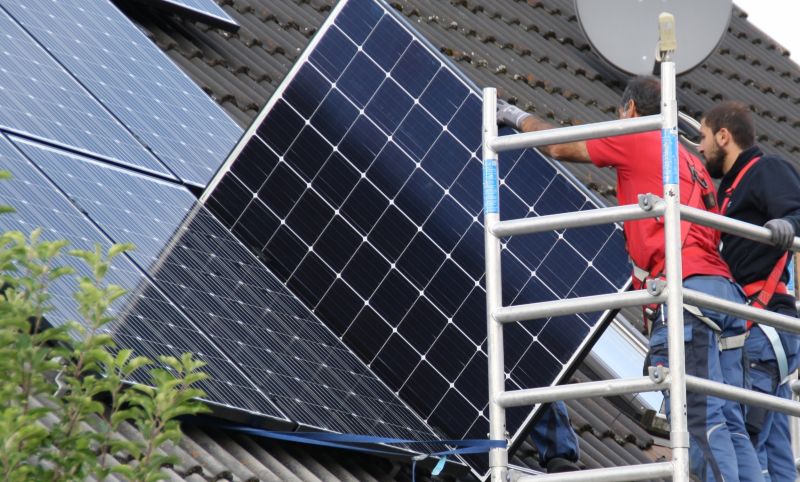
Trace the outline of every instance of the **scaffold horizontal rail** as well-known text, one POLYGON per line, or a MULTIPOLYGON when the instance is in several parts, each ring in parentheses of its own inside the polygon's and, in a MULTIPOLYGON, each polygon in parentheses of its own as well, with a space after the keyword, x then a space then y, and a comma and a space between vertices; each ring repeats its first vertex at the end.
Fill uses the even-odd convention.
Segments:
MULTIPOLYGON (((769 229, 738 220, 685 205, 680 205, 681 218, 686 221, 714 228, 721 231, 766 244, 771 244, 770 239, 771 233, 769 229)), ((795 251, 800 251, 800 237, 795 237, 791 250, 795 251)))
POLYGON ((574 126, 502 136, 491 139, 490 148, 497 153, 504 151, 554 144, 565 143, 590 139, 622 135, 648 131, 659 130, 662 126, 662 114, 653 115, 574 126))
POLYGON ((505 408, 524 406, 563 400, 575 400, 601 396, 603 397, 664 390, 669 388, 669 379, 667 375, 661 381, 657 382, 650 377, 640 377, 597 381, 547 387, 507 391, 498 395, 495 401, 505 408))
POLYGON ((702 308, 707 308, 726 313, 795 333, 800 333, 800 319, 793 317, 735 302, 728 301, 694 290, 683 288, 683 299, 685 304, 693 305, 702 308))
POLYGON ((686 379, 687 390, 695 392, 741 402, 746 404, 760 406, 772 410, 781 412, 786 414, 800 417, 800 402, 792 401, 776 396, 762 393, 726 384, 712 381, 687 374, 686 379))
POLYGON ((672 476, 674 466, 672 462, 659 462, 639 465, 588 470, 531 476, 518 477, 517 482, 619 482, 667 478, 672 476))
POLYGON ((664 203, 657 198, 653 197, 658 202, 645 208, 640 204, 632 204, 620 206, 565 213, 502 221, 497 222, 490 227, 490 231, 497 237, 504 237, 548 231, 604 224, 663 216, 664 212, 664 203))
POLYGON ((497 308, 492 314, 496 322, 507 323, 551 317, 573 314, 592 312, 662 303, 667 300, 666 292, 654 293, 647 290, 637 290, 633 291, 564 299, 497 308))

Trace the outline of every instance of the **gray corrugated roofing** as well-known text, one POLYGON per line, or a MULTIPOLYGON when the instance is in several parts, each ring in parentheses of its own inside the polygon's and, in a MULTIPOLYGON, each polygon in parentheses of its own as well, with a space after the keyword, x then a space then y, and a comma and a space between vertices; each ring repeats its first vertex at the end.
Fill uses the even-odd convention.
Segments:
MULTIPOLYGON (((595 54, 581 33, 571 0, 454 0, 431 2, 427 0, 390 0, 390 4, 480 87, 493 86, 519 105, 559 124, 583 123, 612 119, 626 79, 595 54)), ((127 4, 125 0, 115 0, 151 38, 244 128, 250 123, 286 74, 330 11, 332 0, 217 0, 224 10, 242 26, 235 34, 127 4)), ((746 20, 746 14, 735 7, 730 27, 715 52, 697 69, 678 78, 680 108, 696 117, 714 102, 724 99, 741 99, 754 107, 759 138, 766 149, 791 158, 800 151, 800 68, 788 58, 787 52, 746 20)), ((307 475, 310 467, 336 480, 368 480, 366 470, 379 480, 401 480, 408 470, 395 467, 385 474, 374 467, 377 462, 346 463, 324 450, 205 432, 198 430, 189 432, 191 443, 206 441, 206 449, 185 450, 180 457, 193 467, 203 467, 202 481, 238 462, 236 478, 256 477, 286 480, 293 474, 307 475)), ((641 427, 607 400, 570 402, 575 429, 581 434, 582 462, 588 467, 653 459, 665 453, 641 427)), ((613 201, 614 172, 587 166, 569 167, 583 183, 613 201)), ((536 466, 530 444, 523 444, 516 461, 536 466)), ((579 380, 597 376, 579 372, 574 377, 579 380)))

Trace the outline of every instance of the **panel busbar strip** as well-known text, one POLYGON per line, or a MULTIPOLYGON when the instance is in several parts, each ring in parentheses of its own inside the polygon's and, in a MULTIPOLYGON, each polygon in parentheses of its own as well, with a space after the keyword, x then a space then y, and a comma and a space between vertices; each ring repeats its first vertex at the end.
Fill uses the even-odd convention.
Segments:
MULTIPOLYGON (((338 6, 257 120, 251 136, 243 140, 206 204, 239 238, 405 401, 424 419, 447 436, 484 438, 488 432, 483 231, 481 222, 480 99, 477 92, 384 5, 373 1, 350 2, 338 6)), ((503 305, 613 292, 623 288, 629 274, 620 230, 613 225, 511 238, 503 244, 503 305)), ((505 326, 507 384, 509 389, 548 386, 561 380, 598 331, 604 314, 598 313, 505 326)), ((534 150, 501 155, 501 216, 503 220, 599 207, 584 189, 534 150)), ((508 430, 517 437, 533 414, 525 408, 508 411, 508 430)))
MULTIPOLYGON (((309 428, 348 433, 368 433, 393 438, 429 440, 437 437, 383 384, 228 231, 205 209, 197 205, 196 198, 185 188, 24 142, 16 142, 20 149, 102 230, 114 241, 130 240, 139 247, 129 256, 177 308, 221 352, 231 358, 243 375, 291 421, 309 428)), ((162 333, 168 341, 181 333, 162 333)))

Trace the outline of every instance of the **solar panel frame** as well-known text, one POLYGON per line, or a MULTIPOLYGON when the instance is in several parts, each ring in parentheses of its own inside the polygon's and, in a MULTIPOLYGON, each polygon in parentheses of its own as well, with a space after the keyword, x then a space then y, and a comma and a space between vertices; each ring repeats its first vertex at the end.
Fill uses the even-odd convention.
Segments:
MULTIPOLYGON (((358 64, 351 64, 356 73, 362 76, 374 85, 375 81, 368 80, 379 77, 374 73, 375 68, 365 60, 363 52, 367 51, 366 46, 354 45, 338 26, 332 27, 339 20, 348 23, 353 42, 362 42, 369 36, 370 31, 364 17, 355 15, 349 19, 338 15, 351 3, 340 2, 320 29, 310 45, 297 61, 278 89, 248 130, 225 164, 207 190, 202 198, 215 212, 219 211, 228 213, 228 222, 234 231, 243 232, 248 231, 238 221, 244 219, 250 206, 256 206, 267 224, 271 226, 280 226, 277 231, 267 243, 261 255, 267 255, 271 244, 275 240, 279 240, 281 246, 286 246, 287 241, 291 245, 302 246, 304 241, 287 228, 288 224, 285 215, 292 206, 287 204, 281 212, 272 211, 270 207, 258 200, 243 204, 248 206, 238 212, 240 218, 230 221, 236 217, 236 208, 231 209, 220 198, 213 195, 216 185, 223 186, 226 192, 239 192, 243 203, 248 192, 257 197, 265 190, 266 185, 262 185, 259 190, 250 188, 246 184, 252 184, 255 180, 246 177, 243 173, 248 171, 237 166, 235 162, 246 149, 261 149, 267 152, 274 162, 260 169, 287 171, 288 163, 279 155, 294 141, 293 132, 303 129, 307 129, 309 124, 305 119, 311 117, 311 124, 314 124, 312 115, 314 102, 320 102, 323 106, 326 95, 330 95, 328 91, 338 92, 346 87, 340 87, 338 81, 339 71, 344 76, 347 72, 347 62, 343 63, 337 59, 346 57, 342 52, 350 52, 358 59, 358 64), (283 112, 282 123, 272 125, 267 144, 257 147, 250 144, 251 140, 264 134, 258 131, 264 121, 272 112, 277 110, 283 112), (302 82, 303 88, 294 85, 295 79, 302 78, 303 72, 312 77, 327 79, 328 83, 336 81, 336 89, 313 87, 314 82, 302 82), (297 110, 287 104, 286 95, 294 95, 297 110), (295 92, 310 92, 308 96, 298 97, 295 92), (326 34, 331 36, 328 42, 322 41, 326 34), (244 177, 238 179, 239 174, 244 177)), ((364 186, 364 174, 359 174, 359 170, 363 173, 366 168, 359 159, 366 158, 375 153, 376 146, 361 146, 364 152, 359 152, 348 147, 347 136, 343 131, 340 135, 336 129, 341 123, 332 122, 334 129, 323 136, 331 136, 330 142, 336 145, 339 151, 350 149, 350 170, 330 170, 339 173, 345 173, 335 180, 346 183, 347 189, 361 190, 359 207, 367 211, 380 211, 379 213, 371 212, 360 213, 364 218, 363 222, 355 220, 353 225, 348 226, 353 230, 349 236, 350 242, 344 246, 351 246, 355 252, 350 252, 347 247, 341 251, 357 256, 369 256, 360 252, 354 248, 359 244, 359 237, 364 236, 364 228, 369 227, 383 215, 391 212, 398 206, 397 197, 392 198, 393 203, 387 207, 377 206, 369 201, 378 200, 369 188, 364 186), (341 138, 339 145, 334 143, 341 138)), ((479 217, 482 207, 482 203, 479 182, 468 187, 466 179, 479 180, 481 175, 481 164, 477 156, 478 148, 480 143, 479 136, 473 136, 463 148, 467 152, 472 153, 470 160, 464 168, 455 176, 446 169, 438 173, 436 180, 451 184, 446 188, 451 194, 455 193, 464 204, 462 206, 472 218, 467 232, 476 231, 470 236, 465 235, 460 238, 459 243, 463 243, 467 238, 476 239, 478 230, 480 234, 482 254, 482 237, 483 229, 479 217)), ((408 34, 417 37, 410 44, 432 56, 438 63, 434 70, 444 66, 461 82, 465 91, 465 102, 475 102, 480 103, 476 86, 468 79, 447 59, 440 55, 425 39, 414 33, 413 27, 401 16, 396 13, 383 2, 374 2, 382 12, 381 17, 387 13, 402 25, 408 34)), ((463 139, 463 133, 476 129, 480 130, 480 111, 472 117, 466 114, 466 109, 445 105, 434 105, 430 114, 415 107, 416 111, 414 123, 426 123, 431 125, 449 114, 454 114, 449 125, 453 127, 450 131, 456 133, 463 139)), ((581 184, 576 181, 570 173, 552 161, 542 160, 555 172, 554 179, 558 179, 558 184, 553 185, 553 189, 560 189, 561 184, 569 185, 579 193, 581 202, 576 206, 571 206, 575 209, 586 209, 594 206, 604 206, 603 202, 581 184)), ((603 327, 610 321, 610 311, 599 314, 588 314, 598 319, 593 329, 583 342, 566 362, 561 370, 553 376, 555 382, 562 380, 574 369, 575 362, 582 357, 602 331, 603 327)), ((333 317, 339 319, 354 311, 358 307, 344 306, 337 306, 325 308, 332 313, 320 312, 319 310, 326 296, 334 296, 334 292, 341 293, 363 290, 364 288, 352 287, 338 279, 340 274, 338 266, 348 260, 340 259, 337 265, 329 265, 325 268, 332 270, 336 275, 337 279, 331 286, 330 290, 316 306, 317 311, 321 318, 326 319, 333 317)), ((355 108, 355 113, 351 108, 348 114, 346 108, 338 110, 336 115, 344 115, 346 119, 358 118, 362 127, 380 132, 381 127, 364 121, 361 116, 362 102, 368 111, 370 107, 364 98, 366 94, 357 89, 350 91, 355 98, 351 100, 355 108)), ((477 279, 476 285, 480 282, 484 268, 482 263, 475 263, 466 256, 461 256, 461 251, 471 252, 457 244, 449 256, 461 266, 462 271, 477 279)), ((504 248, 504 280, 516 276, 520 279, 537 279, 531 277, 531 273, 517 257, 504 248)), ((516 214, 509 208, 518 205, 524 206, 525 202, 520 200, 516 193, 511 191, 508 186, 504 186, 502 193, 501 205, 504 206, 503 219, 512 218, 517 214, 522 217, 530 214, 528 207, 516 214)), ((512 445, 519 444, 535 414, 533 411, 520 415, 519 410, 511 410, 508 418, 515 420, 516 429, 512 437, 512 445)), ((617 260, 624 254, 619 227, 611 226, 608 239, 598 249, 596 253, 603 251, 603 255, 616 252, 617 260)), ((523 158, 527 153, 505 153, 501 158, 501 165, 506 172, 502 178, 502 182, 513 183, 512 171, 519 161, 532 161, 529 157, 523 158)), ((396 139, 396 144, 413 156, 418 155, 422 162, 426 162, 423 156, 424 152, 412 137, 396 139)), ((523 358, 520 363, 524 362, 531 356, 532 350, 524 351, 533 346, 529 344, 523 347, 506 346, 506 361, 514 360, 513 356, 516 351, 520 355, 524 352, 527 358, 523 358)), ((473 353, 467 364, 475 369, 486 369, 485 353, 478 351, 473 353)), ((298 180, 297 185, 298 192, 302 192, 307 188, 311 187, 307 172, 294 172, 298 180)), ((625 289, 627 281, 627 273, 625 273, 625 282, 621 278, 613 283, 601 275, 608 289, 625 289)), ((332 192, 335 196, 330 199, 342 200, 346 197, 340 193, 331 184, 323 186, 316 190, 318 194, 324 191, 332 192)), ((486 431, 475 425, 463 435, 481 438, 485 436, 486 431)), ((356 343, 358 337, 353 335, 348 338, 348 333, 345 326, 331 326, 338 333, 343 333, 343 339, 347 338, 352 343, 356 343)), ((452 402, 454 407, 458 406, 457 400, 449 395, 453 389, 452 384, 439 405, 446 407, 448 402, 452 402)), ((467 299, 485 296, 480 286, 474 286, 467 295, 467 299)), ((558 240, 571 238, 584 231, 578 230, 554 235, 558 240)), ((510 304, 519 293, 504 292, 504 305, 510 304)), ((564 295, 575 296, 569 286, 558 286, 558 291, 564 295)), ((292 272, 292 262, 276 271, 284 271, 283 276, 288 277, 292 272)), ((466 315, 457 311, 451 319, 456 320, 461 316, 479 316, 485 320, 485 313, 466 315)), ((363 307, 366 318, 374 317, 372 299, 370 298, 369 312, 363 307)), ((411 85, 410 88, 418 95, 423 93, 424 85, 411 85)), ((375 352, 367 347, 361 346, 356 349, 370 356, 375 352)), ((345 203, 341 207, 333 206, 336 210, 337 215, 331 223, 336 222, 339 212, 346 210, 345 203)), ((512 243, 519 244, 524 241, 517 241, 518 238, 513 238, 504 243, 504 247, 512 243)), ((469 336, 479 340, 485 338, 485 334, 472 333, 469 336)), ((537 290, 533 284, 529 284, 527 294, 535 294, 537 290)), ((507 327, 507 341, 515 338, 508 335, 516 329, 512 327, 507 327)), ((383 120, 376 121, 381 125, 385 122, 393 122, 390 116, 386 116, 383 120)), ((417 234, 412 233, 412 237, 424 245, 424 240, 417 234)), ((453 332, 449 322, 443 327, 444 331, 453 332)), ((410 264, 421 265, 420 269, 426 269, 426 263, 415 262, 410 264)), ((508 389, 523 388, 513 382, 508 389)), ((552 329, 546 332, 544 336, 553 337, 552 329)), ((318 251, 320 244, 317 240, 317 244, 313 245, 314 251, 318 251)), ((423 137, 427 134, 425 129, 418 129, 423 137)), ((533 330, 540 330, 545 326, 538 326, 534 325, 533 330)), ((413 296, 413 288, 404 290, 413 296)), ((556 326, 560 320, 554 320, 551 328, 556 326)), ((324 172, 327 166, 323 165, 318 172, 324 172)), ((558 248, 563 251, 563 246, 569 246, 563 242, 558 248)), ((291 182, 288 176, 281 178, 287 182, 291 182)), ((433 139, 429 139, 425 144, 433 144, 433 139)), ((386 259, 387 263, 394 263, 394 259, 386 259)), ((396 352, 397 357, 403 357, 402 352, 396 352)), ((259 237, 250 233, 251 240, 259 237)), ((466 308, 466 303, 461 305, 458 310, 466 308)), ((334 159, 338 154, 334 152, 330 159, 334 159)), ((600 254, 595 254, 595 259, 601 259, 600 254)), ((564 359, 564 354, 559 352, 559 358, 564 359)), ((585 321, 584 317, 576 317, 575 319, 585 321)), ((475 395, 484 398, 489 394, 475 395)), ((609 266, 610 272, 617 268, 609 266)), ((362 321, 358 326, 367 326, 362 321)), ((337 165, 348 164, 337 161, 337 165)), ((543 275, 550 276, 550 273, 542 272, 543 275)), ((455 368, 451 367, 444 370, 451 371, 455 368)), ((405 61, 401 58, 397 65, 405 61)), ((530 237, 526 237, 526 242, 530 242, 530 237)), ((463 343, 461 352, 467 345, 463 343)), ((335 102, 330 105, 343 105, 335 102)), ((377 259, 372 256, 364 259, 377 259)), ((415 55, 419 57, 420 53, 416 51, 415 55)), ((364 136, 371 140, 373 136, 364 136)), ((409 218, 414 221, 412 213, 409 218)), ((470 353, 462 353, 465 357, 470 353)), ((387 63, 386 59, 379 62, 387 63)), ((268 176, 267 183, 272 178, 268 176)), ((553 299, 556 293, 551 293, 553 299)), ((466 333, 459 331, 462 336, 466 333)), ((372 111, 379 112, 379 108, 372 111)), ((599 274, 592 271, 592 275, 599 274)), ((291 288, 291 279, 288 284, 291 288)), ((283 181, 278 184, 285 185, 283 181)), ((609 257, 614 260, 614 255, 609 257)), ((354 324, 359 319, 355 318, 354 324)), ((371 285, 367 281, 366 286, 371 285)), ((272 266, 267 259, 268 265, 272 266)), ((387 383, 392 384, 390 379, 387 383)), ((414 78, 410 76, 409 81, 414 78)))

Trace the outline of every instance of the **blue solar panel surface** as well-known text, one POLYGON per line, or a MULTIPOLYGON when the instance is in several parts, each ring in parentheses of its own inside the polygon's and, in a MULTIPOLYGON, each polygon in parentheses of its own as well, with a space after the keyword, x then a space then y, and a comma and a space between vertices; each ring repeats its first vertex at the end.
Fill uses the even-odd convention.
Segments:
POLYGON ((80 150, 95 153, 125 164, 164 176, 170 176, 166 167, 140 145, 134 137, 115 119, 38 44, 4 11, 0 9, 0 28, 4 34, 0 38, 0 50, 3 54, 0 64, 0 127, 19 133, 49 140, 80 150))
MULTIPOLYGON (((350 347, 427 422, 451 437, 485 437, 488 431, 485 307, 480 145, 481 100, 477 93, 379 2, 349 2, 332 15, 305 61, 301 61, 259 118, 259 123, 206 204, 350 347)), ((612 225, 508 239, 503 246, 503 305, 613 292, 623 287, 629 273, 620 230, 612 225)), ((599 324, 601 313, 530 322, 505 327, 507 387, 513 389, 551 385, 564 375, 599 324)), ((572 180, 533 150, 501 155, 501 216, 508 219, 599 207, 572 180)), ((508 429, 516 434, 531 413, 525 408, 508 411, 508 429)))
POLYGON ((404 405, 322 324, 227 230, 203 208, 196 205, 196 198, 184 188, 21 142, 19 147, 73 202, 114 241, 133 241, 139 247, 131 256, 134 261, 195 328, 206 335, 212 345, 232 359, 247 379, 291 421, 309 427, 348 433, 367 433, 396 438, 430 439, 436 436, 404 405))
MULTIPOLYGON (((132 263, 126 257, 119 257, 108 274, 107 281, 128 289, 131 293, 111 308, 118 318, 110 330, 120 348, 132 348, 138 354, 155 358, 159 355, 179 356, 188 350, 207 363, 206 369, 211 378, 200 385, 207 393, 207 400, 216 404, 250 411, 285 420, 281 412, 263 395, 256 388, 229 357, 218 349, 207 335, 202 332, 132 263)), ((0 216, 0 231, 19 230, 26 234, 39 227, 44 228, 42 239, 49 240, 68 239, 71 249, 94 249, 95 242, 107 248, 111 244, 106 236, 101 232, 65 197, 4 137, 0 137, 0 159, 4 168, 12 172, 12 180, 0 183, 0 198, 16 209, 16 213, 0 216)), ((77 288, 77 281, 68 277, 50 287, 56 309, 47 316, 49 322, 58 325, 70 320, 82 320, 73 295, 77 288)), ((74 267, 80 275, 92 276, 85 264, 75 258, 65 258, 63 262, 74 267)), ((16 139, 17 145, 30 152, 40 149, 16 139)))
POLYGON ((201 18, 234 26, 238 26, 234 19, 229 16, 225 11, 212 0, 138 0, 143 3, 153 4, 157 7, 162 5, 172 9, 183 10, 192 13, 201 18))
MULTIPOLYGON (((89 9, 83 0, 18 0, 3 3, 3 7, 54 56, 87 89, 181 180, 204 187, 225 159, 241 134, 241 130, 230 117, 178 68, 108 0, 95 0, 89 9)), ((100 153, 104 152, 101 145, 88 149, 100 153)))

